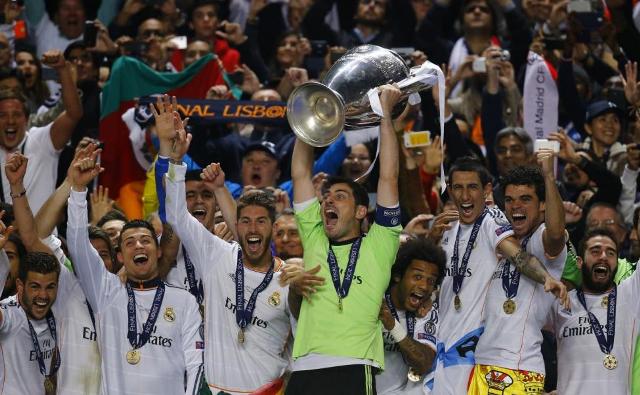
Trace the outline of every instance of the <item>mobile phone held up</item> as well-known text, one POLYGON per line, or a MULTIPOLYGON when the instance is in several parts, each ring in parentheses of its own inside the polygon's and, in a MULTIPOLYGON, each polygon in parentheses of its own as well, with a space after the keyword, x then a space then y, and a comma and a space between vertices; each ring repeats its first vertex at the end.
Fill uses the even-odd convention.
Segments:
POLYGON ((97 28, 93 20, 85 20, 83 40, 85 44, 88 48, 92 48, 96 46, 97 36, 97 28))

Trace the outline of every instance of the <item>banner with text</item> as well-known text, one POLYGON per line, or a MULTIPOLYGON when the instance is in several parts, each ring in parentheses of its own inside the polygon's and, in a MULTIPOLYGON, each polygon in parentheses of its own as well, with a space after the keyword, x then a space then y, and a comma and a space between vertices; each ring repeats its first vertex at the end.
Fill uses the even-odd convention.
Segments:
POLYGON ((556 83, 554 79, 555 70, 552 71, 550 67, 540 55, 530 51, 528 55, 524 84, 523 101, 523 109, 524 127, 531 137, 534 142, 537 139, 545 139, 550 133, 558 131, 558 92, 556 83))
MULTIPOLYGON (((183 117, 189 117, 193 122, 206 123, 228 123, 232 122, 258 124, 277 125, 284 125, 287 123, 286 112, 286 102, 246 101, 224 100, 186 99, 177 98, 177 104, 178 110, 183 117)), ((156 103, 156 97, 145 97, 140 99, 140 104, 156 103)))

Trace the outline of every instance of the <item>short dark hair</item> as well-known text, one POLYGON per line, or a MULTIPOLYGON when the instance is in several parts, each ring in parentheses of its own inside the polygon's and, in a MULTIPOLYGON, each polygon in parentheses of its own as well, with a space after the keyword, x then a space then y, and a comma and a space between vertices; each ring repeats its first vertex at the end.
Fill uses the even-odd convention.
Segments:
POLYGON ((356 205, 362 205, 368 208, 369 206, 369 197, 367 192, 365 188, 360 184, 349 178, 341 176, 331 176, 322 184, 321 192, 323 196, 327 193, 332 186, 336 184, 347 184, 352 191, 355 201, 356 205))
POLYGON ((27 254, 27 250, 18 234, 17 235, 17 232, 9 234, 8 242, 12 242, 16 247, 17 252, 18 256, 19 262, 23 262, 27 254))
POLYGON ((219 16, 220 11, 218 1, 214 0, 196 0, 193 4, 189 10, 188 15, 188 20, 191 21, 193 20, 193 14, 198 8, 209 5, 213 6, 215 10, 216 14, 216 16, 219 16))
POLYGON ((518 186, 522 185, 534 187, 537 197, 541 202, 545 202, 545 187, 544 178, 540 169, 541 168, 530 166, 519 166, 508 171, 501 180, 501 185, 503 196, 504 196, 508 185, 514 185, 518 186))
POLYGON ((237 217, 240 217, 241 210, 249 206, 259 206, 264 208, 268 211, 269 217, 272 223, 275 222, 276 211, 275 204, 275 200, 272 194, 260 189, 252 189, 243 193, 239 198, 237 204, 237 217))
POLYGON ((121 251, 122 237, 125 231, 129 229, 140 228, 144 228, 149 230, 157 247, 159 244, 154 228, 148 221, 136 219, 130 221, 126 222, 122 229, 118 238, 118 246, 121 251))
POLYGON ((103 240, 107 244, 109 252, 111 258, 115 263, 116 259, 116 255, 115 248, 112 244, 111 240, 109 236, 103 229, 96 226, 91 226, 91 224, 88 228, 89 239, 91 240, 98 239, 103 240))
POLYGON ((107 222, 111 221, 112 220, 120 220, 126 223, 127 219, 124 213, 118 210, 113 209, 108 212, 103 217, 99 219, 96 225, 96 226, 101 227, 107 222))
MULTIPOLYGON (((13 89, 4 88, 0 90, 0 102, 7 100, 15 100, 19 101, 22 105, 23 110, 26 118, 29 116, 29 109, 27 103, 26 97, 25 97, 23 92, 17 91, 13 89)), ((0 75, 0 79, 1 79, 13 76, 8 76, 3 77, 0 75)), ((16 75, 14 76, 20 81, 22 81, 16 75)))
POLYGON ((27 278, 28 272, 33 272, 43 274, 56 273, 57 276, 60 272, 60 264, 56 258, 52 254, 41 252, 29 252, 25 255, 25 259, 20 261, 18 278, 24 282, 27 278))
POLYGON ((278 213, 276 216, 276 220, 284 216, 295 216, 295 211, 292 209, 287 207, 282 210, 282 212, 278 213))
POLYGON ((444 276, 446 268, 446 255, 443 249, 429 239, 421 238, 411 238, 399 247, 394 264, 391 269, 392 279, 397 276, 402 278, 411 263, 414 259, 422 260, 433 264, 437 266, 438 272, 437 285, 441 282, 444 276))
POLYGON ((96 52, 88 51, 88 47, 86 43, 82 40, 76 40, 69 44, 64 51, 64 55, 65 59, 69 59, 71 51, 78 49, 85 50, 90 56, 95 68, 98 69, 99 65, 99 58, 96 52))
POLYGON ((533 142, 530 136, 527 131, 523 128, 519 127, 505 127, 496 134, 495 143, 494 149, 497 150, 498 148, 499 141, 506 137, 511 136, 515 137, 524 145, 527 155, 531 155, 533 152, 533 142))
POLYGON ((580 241, 578 247, 578 254, 583 260, 586 249, 587 242, 592 238, 599 236, 603 236, 608 238, 612 240, 616 247, 616 252, 619 253, 619 246, 614 234, 609 229, 605 228, 595 228, 588 230, 580 241))
POLYGON ((200 176, 202 172, 201 170, 188 170, 185 174, 185 182, 188 181, 202 181, 202 179, 200 176))
POLYGON ((482 163, 477 159, 473 157, 469 156, 465 156, 457 159, 451 166, 448 173, 448 179, 450 184, 453 179, 453 174, 456 172, 476 172, 480 179, 482 186, 484 186, 491 182, 492 178, 490 173, 482 163))

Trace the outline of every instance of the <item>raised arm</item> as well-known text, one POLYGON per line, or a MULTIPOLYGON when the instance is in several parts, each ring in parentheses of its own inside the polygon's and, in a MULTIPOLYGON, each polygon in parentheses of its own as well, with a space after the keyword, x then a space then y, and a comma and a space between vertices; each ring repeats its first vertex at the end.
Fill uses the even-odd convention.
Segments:
POLYGON ((63 102, 65 111, 60 114, 54 121, 51 127, 50 135, 54 147, 58 150, 62 150, 71 137, 76 126, 82 117, 83 113, 83 109, 71 71, 71 64, 65 60, 64 56, 60 50, 50 50, 43 54, 42 61, 43 65, 48 66, 57 70, 59 74, 63 102))
POLYGON ((558 189, 554 172, 554 154, 552 150, 543 149, 536 153, 538 163, 542 169, 545 185, 545 222, 546 228, 543 234, 543 242, 546 255, 554 257, 561 253, 565 247, 565 217, 563 201, 558 189))
POLYGON ((499 252, 513 263, 519 272, 536 282, 544 285, 545 292, 552 292, 567 309, 570 306, 566 288, 564 284, 550 275, 542 263, 534 256, 523 250, 514 237, 509 237, 500 242, 497 248, 499 252))
MULTIPOLYGON (((2 221, 0 221, 0 293, 3 292, 7 277, 10 271, 10 265, 9 260, 4 249, 4 247, 9 238, 9 236, 13 230, 13 226, 6 227, 2 221)), ((2 325, 3 317, 2 311, 0 308, 0 326, 2 325)), ((0 218, 5 215, 3 210, 0 214, 0 218)))
POLYGON ((399 204, 398 183, 399 167, 398 169, 399 157, 399 148, 397 139, 394 132, 392 114, 394 106, 398 103, 401 97, 401 92, 397 87, 390 85, 385 85, 378 88, 380 92, 380 102, 382 107, 383 115, 380 127, 380 167, 378 184, 377 189, 377 204, 388 208, 395 207, 399 204))
POLYGON ((156 129, 160 142, 159 156, 169 158, 170 163, 166 178, 166 196, 165 201, 166 219, 182 242, 200 273, 206 273, 205 262, 210 262, 212 254, 217 254, 232 249, 231 245, 214 235, 189 213, 186 205, 185 182, 186 165, 181 161, 188 149, 191 139, 191 135, 187 134, 184 127, 186 123, 181 120, 179 114, 174 110, 177 108, 175 96, 171 100, 165 94, 152 108, 156 122, 156 129))
POLYGON ((68 203, 67 244, 74 266, 75 273, 83 289, 88 301, 95 311, 99 311, 108 302, 109 294, 109 282, 119 284, 117 277, 107 271, 101 258, 90 242, 88 233, 87 190, 86 186, 103 170, 96 162, 96 158, 100 151, 95 144, 91 144, 81 150, 81 155, 70 166, 67 175, 72 188, 68 203))
POLYGON ((233 234, 235 240, 239 240, 236 227, 237 217, 236 203, 231 194, 225 185, 225 174, 219 163, 211 163, 202 171, 201 176, 204 182, 212 186, 217 204, 221 211, 225 222, 233 234))
POLYGON ((38 235, 34 218, 26 196, 26 191, 24 187, 23 181, 27 168, 28 158, 17 152, 10 155, 5 165, 5 172, 10 185, 12 199, 15 219, 15 222, 18 228, 20 237, 28 252, 40 252, 51 253, 50 249, 40 241, 38 235))
POLYGON ((292 158, 291 169, 291 173, 293 185, 294 199, 294 203, 302 203, 312 199, 316 196, 314 187, 312 181, 312 170, 314 161, 313 154, 314 150, 313 147, 304 142, 300 139, 296 137, 292 158))

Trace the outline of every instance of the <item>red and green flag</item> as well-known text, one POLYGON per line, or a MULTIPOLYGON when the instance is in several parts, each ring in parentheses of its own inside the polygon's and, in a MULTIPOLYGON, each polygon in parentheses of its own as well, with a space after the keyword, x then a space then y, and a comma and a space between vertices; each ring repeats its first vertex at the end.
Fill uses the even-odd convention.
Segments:
POLYGON ((100 176, 99 184, 109 188, 110 197, 116 200, 129 219, 142 218, 142 197, 145 179, 145 171, 135 159, 129 136, 129 130, 121 118, 124 112, 135 105, 135 100, 141 97, 166 93, 180 98, 203 99, 211 86, 224 83, 218 64, 213 55, 206 55, 179 73, 157 72, 139 60, 131 57, 122 57, 114 62, 109 80, 103 90, 99 131, 104 147, 101 157, 101 163, 105 170, 100 176))

